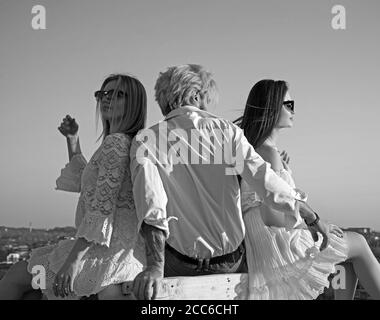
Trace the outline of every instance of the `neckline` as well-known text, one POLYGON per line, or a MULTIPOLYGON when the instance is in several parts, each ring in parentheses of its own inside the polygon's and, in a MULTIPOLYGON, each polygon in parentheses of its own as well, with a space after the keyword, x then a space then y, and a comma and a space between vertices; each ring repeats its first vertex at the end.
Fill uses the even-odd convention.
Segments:
POLYGON ((268 138, 263 142, 263 146, 265 144, 266 146, 271 147, 277 151, 279 153, 280 153, 279 149, 277 147, 272 141, 270 138, 268 138))

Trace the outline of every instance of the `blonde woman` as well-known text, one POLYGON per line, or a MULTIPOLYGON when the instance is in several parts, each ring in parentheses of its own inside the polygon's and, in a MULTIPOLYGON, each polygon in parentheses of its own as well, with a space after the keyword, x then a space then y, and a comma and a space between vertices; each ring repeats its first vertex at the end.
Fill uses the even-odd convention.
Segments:
POLYGON ((39 248, 33 251, 29 263, 21 262, 14 265, 0 283, 0 299, 21 299, 33 296, 32 277, 31 273, 33 266, 44 266, 46 273, 46 287, 41 291, 49 299, 76 299, 97 294, 107 287, 131 280, 142 270, 145 263, 145 249, 137 233, 137 219, 133 199, 131 178, 129 166, 129 150, 132 138, 144 127, 146 119, 146 92, 141 82, 131 76, 116 74, 105 79, 100 90, 95 93, 97 101, 97 112, 100 116, 103 124, 102 142, 88 163, 80 151, 78 135, 78 125, 70 116, 66 117, 58 130, 67 138, 70 160, 57 180, 57 189, 80 193, 75 220, 77 231, 75 240, 64 240, 55 245, 39 248))

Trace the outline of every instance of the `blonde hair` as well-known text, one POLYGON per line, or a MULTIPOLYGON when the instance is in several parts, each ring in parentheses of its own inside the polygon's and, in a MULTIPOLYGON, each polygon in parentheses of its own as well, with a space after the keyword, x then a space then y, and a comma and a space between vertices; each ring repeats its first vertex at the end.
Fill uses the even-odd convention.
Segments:
POLYGON ((155 98, 159 105, 164 116, 176 108, 187 105, 193 105, 197 104, 197 97, 199 96, 204 99, 208 105, 216 105, 218 101, 218 92, 216 83, 212 77, 212 74, 202 66, 193 64, 183 65, 170 67, 164 72, 160 73, 155 86, 155 98))
MULTIPOLYGON (((112 81, 116 81, 115 90, 112 97, 111 102, 116 98, 117 91, 121 89, 126 93, 123 116, 120 118, 112 117, 111 121, 114 126, 116 124, 117 132, 124 133, 134 137, 141 128, 142 130, 145 126, 147 115, 147 100, 145 88, 139 80, 131 76, 123 74, 112 74, 105 79, 100 90, 104 90, 105 86, 112 81)), ((103 128, 102 135, 98 138, 104 138, 111 133, 110 132, 111 123, 103 118, 100 111, 100 101, 98 101, 96 109, 97 121, 97 126, 99 118, 102 122, 103 128)))

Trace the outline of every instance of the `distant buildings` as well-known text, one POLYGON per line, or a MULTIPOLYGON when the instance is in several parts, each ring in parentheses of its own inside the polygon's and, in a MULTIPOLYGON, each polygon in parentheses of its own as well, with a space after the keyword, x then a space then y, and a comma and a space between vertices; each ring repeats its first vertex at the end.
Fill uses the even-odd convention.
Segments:
MULTIPOLYGON (((48 245, 55 244, 62 240, 73 239, 76 233, 75 229, 71 227, 49 229, 51 230, 43 229, 13 228, 0 227, 0 280, 7 270, 15 263, 21 260, 26 260, 28 259, 32 249, 48 245)), ((366 239, 375 255, 380 263, 380 232, 373 231, 368 227, 364 227, 360 228, 345 228, 344 231, 350 231, 357 232, 363 235, 366 239)), ((370 299, 368 294, 364 290, 359 283, 356 293, 355 299, 370 299)), ((321 295, 317 298, 323 300, 334 299, 333 291, 331 287, 325 290, 324 294, 321 295)), ((330 275, 330 282, 333 276, 334 275, 330 275)))
POLYGON ((63 227, 51 229, 14 228, 0 226, 0 263, 4 262, 4 268, 6 268, 8 264, 16 262, 20 260, 25 260, 29 259, 30 254, 33 249, 48 245, 52 245, 57 243, 62 240, 69 239, 74 239, 76 229, 72 227, 63 227))
POLYGON ((370 237, 371 233, 371 228, 367 227, 353 227, 349 228, 346 228, 342 230, 345 231, 349 231, 356 232, 362 234, 365 238, 370 237))
POLYGON ((6 262, 8 263, 12 263, 13 264, 18 262, 19 260, 20 262, 20 255, 17 253, 12 253, 8 255, 7 258, 6 262))

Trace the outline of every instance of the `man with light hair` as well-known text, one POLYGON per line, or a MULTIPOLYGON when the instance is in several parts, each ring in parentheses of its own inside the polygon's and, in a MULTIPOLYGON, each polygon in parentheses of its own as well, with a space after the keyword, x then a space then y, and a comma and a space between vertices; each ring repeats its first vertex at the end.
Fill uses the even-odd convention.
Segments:
MULTIPOLYGON (((210 274, 238 272, 247 272, 244 244, 245 230, 240 202, 240 179, 244 180, 255 187, 256 192, 264 202, 278 210, 284 211, 284 226, 292 227, 297 222, 296 205, 301 196, 279 177, 255 151, 246 139, 242 130, 231 122, 220 118, 206 111, 208 106, 216 104, 218 96, 216 85, 211 74, 201 66, 190 64, 172 67, 160 74, 155 87, 155 97, 165 118, 157 124, 140 132, 132 142, 131 153, 131 169, 134 199, 139 222, 138 227, 146 242, 147 268, 134 279, 133 292, 137 299, 155 299, 157 292, 158 284, 163 277, 180 276, 192 276, 210 274)), ((310 212, 310 219, 316 217, 310 212)))

